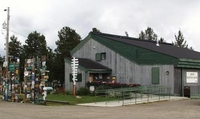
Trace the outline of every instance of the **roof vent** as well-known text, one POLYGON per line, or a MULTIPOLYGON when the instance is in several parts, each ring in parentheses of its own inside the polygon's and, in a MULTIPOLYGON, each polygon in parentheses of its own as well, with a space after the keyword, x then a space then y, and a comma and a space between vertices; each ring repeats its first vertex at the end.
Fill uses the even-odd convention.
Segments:
POLYGON ((156 40, 156 46, 159 46, 159 42, 160 41, 156 40))

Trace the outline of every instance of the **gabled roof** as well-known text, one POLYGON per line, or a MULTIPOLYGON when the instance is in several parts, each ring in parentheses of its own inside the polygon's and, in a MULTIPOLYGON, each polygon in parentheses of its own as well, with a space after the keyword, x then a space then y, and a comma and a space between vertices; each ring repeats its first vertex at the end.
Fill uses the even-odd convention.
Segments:
MULTIPOLYGON (((109 73, 113 70, 99 63, 89 59, 83 58, 77 58, 79 63, 79 68, 86 71, 90 71, 91 74, 91 72, 94 73, 109 73)), ((67 57, 65 61, 67 60, 68 63, 71 63, 71 58, 67 57)))
POLYGON ((102 33, 91 33, 100 37, 103 37, 107 39, 114 40, 120 42, 126 43, 127 44, 137 46, 146 49, 150 50, 164 54, 174 57, 184 59, 191 59, 200 60, 200 53, 189 49, 177 47, 172 44, 166 43, 159 43, 159 46, 156 46, 156 42, 154 41, 143 40, 135 38, 128 37, 115 35, 108 34, 102 33))
POLYGON ((103 33, 98 33, 90 32, 88 36, 75 47, 71 52, 72 55, 84 45, 88 40, 92 39, 107 47, 117 53, 118 53, 131 61, 135 62, 138 64, 172 64, 176 66, 177 67, 200 68, 200 53, 195 51, 183 48, 177 47, 171 44, 167 43, 159 43, 159 46, 156 46, 156 42, 154 41, 143 40, 136 38, 129 37, 116 35, 103 33))

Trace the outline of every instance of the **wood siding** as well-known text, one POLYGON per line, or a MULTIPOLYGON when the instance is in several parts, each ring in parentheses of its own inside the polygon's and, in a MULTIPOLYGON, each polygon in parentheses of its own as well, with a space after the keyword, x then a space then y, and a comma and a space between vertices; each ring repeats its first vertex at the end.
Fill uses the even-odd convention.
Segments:
MULTIPOLYGON (((68 91, 72 90, 73 88, 73 82, 70 82, 69 74, 72 72, 71 65, 71 63, 67 62, 65 62, 65 90, 68 91)), ((82 82, 76 82, 76 88, 79 89, 81 87, 85 87, 86 81, 86 79, 89 79, 89 77, 88 73, 82 70, 78 69, 78 73, 81 73, 82 75, 82 82)))
POLYGON ((76 52, 72 55, 75 57, 86 58, 90 59, 95 60, 95 54, 98 53, 105 52, 106 54, 106 59, 98 62, 106 66, 107 66, 112 69, 112 76, 116 76, 117 80, 117 82, 126 83, 134 83, 144 85, 152 85, 151 82, 151 71, 152 67, 159 67, 160 75, 160 85, 165 86, 171 87, 173 91, 174 85, 174 80, 173 82, 174 76, 174 66, 172 65, 139 65, 129 60, 101 44, 92 39, 90 40, 88 40, 88 42, 76 52), (167 76, 166 72, 169 71, 169 73, 167 76))

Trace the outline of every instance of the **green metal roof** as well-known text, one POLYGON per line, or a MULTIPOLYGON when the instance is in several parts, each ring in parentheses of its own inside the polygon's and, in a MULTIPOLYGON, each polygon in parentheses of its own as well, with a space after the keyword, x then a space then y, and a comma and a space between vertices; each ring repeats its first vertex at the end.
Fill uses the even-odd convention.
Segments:
POLYGON ((118 53, 126 58, 131 61, 136 63, 140 65, 144 65, 163 64, 171 64, 177 67, 196 68, 200 68, 200 53, 190 50, 176 47, 168 43, 160 44, 160 46, 156 46, 156 43, 151 41, 138 40, 138 39, 122 36, 113 35, 100 33, 101 34, 96 34, 91 32, 88 36, 71 51, 71 54, 73 54, 83 46, 88 40, 92 39, 107 47, 117 53, 118 53))

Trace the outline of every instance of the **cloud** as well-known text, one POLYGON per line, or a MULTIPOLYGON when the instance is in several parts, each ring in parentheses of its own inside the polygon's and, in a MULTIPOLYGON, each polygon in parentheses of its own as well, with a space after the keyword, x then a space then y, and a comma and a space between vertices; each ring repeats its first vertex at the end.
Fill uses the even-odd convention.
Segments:
MULTIPOLYGON (((180 28, 185 38, 192 47, 196 50, 200 51, 200 49, 197 45, 199 41, 198 41, 200 29, 200 0, 195 0, 191 1, 185 0, 178 1, 170 0, 123 0, 124 1, 118 0, 99 0, 95 1, 91 0, 84 0, 84 2, 79 0, 56 0, 58 1, 50 0, 36 0, 32 1, 22 0, 15 1, 11 0, 7 0, 0 3, 0 9, 5 9, 8 5, 11 9, 11 22, 10 29, 14 31, 10 33, 10 35, 15 34, 23 44, 26 39, 28 34, 36 30, 41 34, 45 35, 47 41, 47 45, 54 49, 55 47, 55 41, 58 40, 58 31, 62 29, 62 27, 67 26, 72 27, 70 28, 75 29, 78 34, 81 35, 82 39, 86 37, 93 27, 95 27, 99 29, 103 32, 121 35, 125 35, 126 30, 131 37, 138 37, 139 33, 143 30, 145 30, 148 26, 152 28, 159 37, 163 37, 167 42, 171 42, 175 40, 174 35, 177 34, 180 28)), ((6 19, 6 14, 2 10, 1 14, 0 23, 6 19)), ((1 41, 5 41, 4 35, 0 35, 1 41)), ((1 52, 4 47, 1 42, 0 46, 1 52)))

